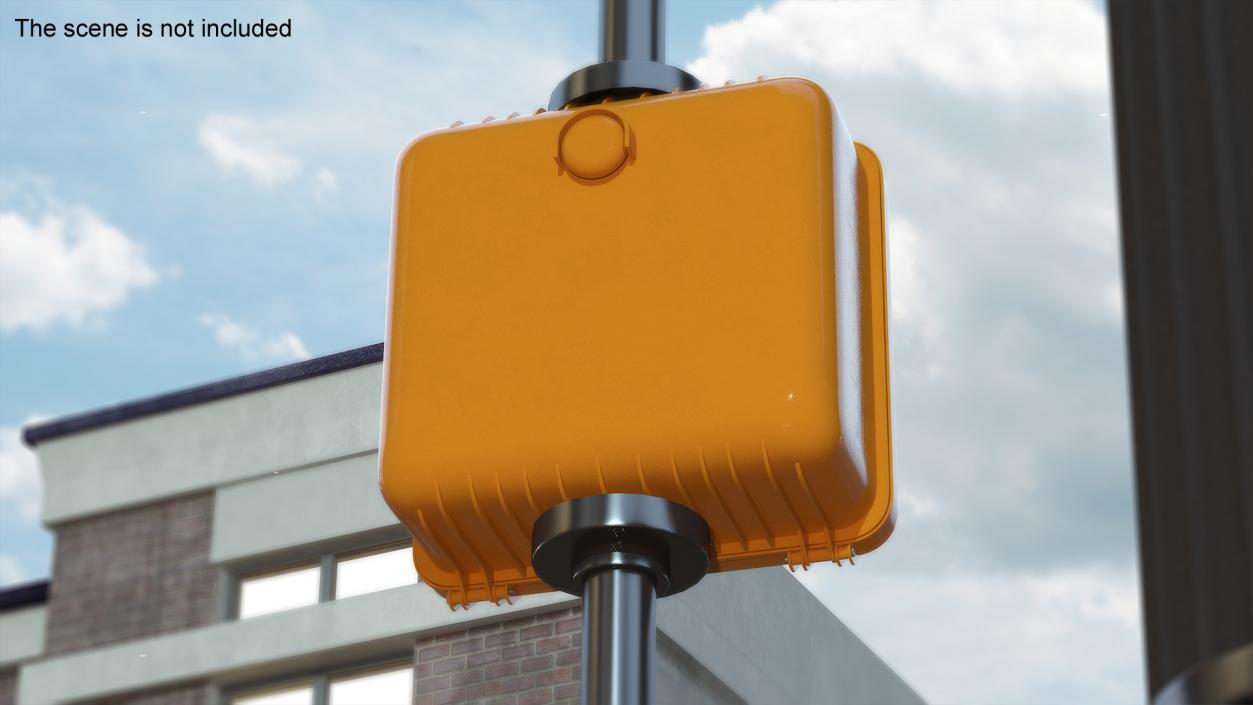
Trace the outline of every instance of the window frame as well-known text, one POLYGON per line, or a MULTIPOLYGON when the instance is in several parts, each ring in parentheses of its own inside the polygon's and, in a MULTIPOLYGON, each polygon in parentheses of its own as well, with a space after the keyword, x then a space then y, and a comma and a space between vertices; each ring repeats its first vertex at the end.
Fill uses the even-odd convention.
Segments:
MULTIPOLYGON (((327 601, 342 599, 338 594, 338 574, 340 562, 387 553, 405 548, 412 550, 412 544, 410 540, 374 545, 363 549, 344 551, 329 555, 330 562, 329 569, 329 585, 323 585, 323 589, 327 591, 327 601)), ((365 593, 361 593, 348 597, 353 597, 393 588, 381 588, 365 593)), ((327 575, 327 563, 323 562, 323 575, 327 575)), ((415 584, 421 581, 415 570, 415 584)), ((324 556, 324 562, 328 556, 324 556)))
POLYGON ((256 696, 286 691, 308 686, 312 689, 310 705, 316 705, 318 701, 319 684, 317 675, 306 674, 272 681, 254 682, 219 690, 219 696, 216 700, 216 705, 236 705, 237 698, 241 696, 256 696))
POLYGON ((347 679, 356 676, 363 676, 375 673, 382 673, 406 667, 410 670, 410 682, 409 700, 411 703, 415 695, 414 672, 416 668, 416 659, 414 653, 410 652, 405 657, 379 661, 372 661, 366 665, 357 665, 327 671, 321 675, 323 690, 321 694, 324 699, 318 700, 319 691, 315 688, 315 699, 313 705, 332 705, 330 698, 330 688, 333 681, 347 679))
MULTIPOLYGON (((236 562, 222 568, 219 576, 220 598, 219 607, 220 621, 241 621, 240 613, 243 584, 246 580, 317 565, 319 571, 318 604, 334 601, 338 560, 350 557, 354 558, 383 552, 411 545, 411 538, 403 526, 398 525, 360 533, 287 551, 268 554, 236 562)), ((266 616, 287 611, 281 610, 256 616, 266 616)), ((422 582, 419 575, 414 584, 422 582)))
MULTIPOLYGON (((280 691, 308 684, 312 687, 311 705, 330 705, 330 685, 332 681, 357 675, 408 668, 412 672, 416 666, 416 660, 412 649, 394 655, 349 662, 343 665, 289 674, 278 678, 246 682, 218 688, 214 705, 235 705, 237 697, 280 691)), ((411 677, 410 684, 410 701, 414 695, 414 685, 411 677)))
POLYGON ((234 608, 233 620, 238 621, 284 612, 321 603, 325 587, 322 583, 322 575, 320 571, 318 578, 319 582, 318 599, 312 603, 266 612, 248 617, 242 617, 241 612, 243 605, 243 590, 245 582, 253 580, 276 576, 317 567, 319 571, 324 570, 324 563, 318 560, 306 560, 290 563, 271 568, 237 575, 233 585, 234 595, 232 601, 234 608))

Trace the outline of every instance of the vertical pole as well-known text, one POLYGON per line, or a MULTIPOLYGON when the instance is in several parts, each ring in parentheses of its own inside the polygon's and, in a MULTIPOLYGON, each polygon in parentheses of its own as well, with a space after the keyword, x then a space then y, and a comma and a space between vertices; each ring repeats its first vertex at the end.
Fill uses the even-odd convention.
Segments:
POLYGON ((655 613, 656 590, 653 576, 637 570, 607 567, 591 573, 585 579, 583 588, 582 705, 651 705, 655 697, 656 618, 655 613))
POLYGON ((601 28, 600 61, 648 61, 664 63, 664 0, 601 0, 601 28))
POLYGON ((710 537, 708 524, 692 509, 656 496, 613 493, 576 498, 551 507, 535 521, 532 531, 532 565, 538 577, 554 588, 583 598, 582 665, 582 705, 651 705, 655 697, 656 599, 685 591, 698 583, 708 570, 710 537))
MULTIPOLYGON (((639 571, 608 566, 584 576, 583 586, 583 705, 651 705, 657 695, 654 658, 657 653, 657 588, 654 577, 639 571)), ((665 61, 665 11, 662 0, 600 0, 600 61, 665 61)))
POLYGON ((1253 61, 1253 3, 1224 1, 1114 0, 1108 6, 1115 111, 1129 370, 1131 384, 1148 689, 1155 705, 1194 703, 1253 703, 1253 435, 1253 210, 1249 196, 1253 191, 1253 61))
MULTIPOLYGON (((656 621, 655 617, 656 585, 654 576, 638 570, 607 566, 588 573, 583 579, 582 704, 587 705, 650 705, 655 697, 656 621)), ((639 61, 664 62, 664 0, 601 0, 601 21, 600 61, 639 61)))
POLYGON ((607 98, 637 98, 642 94, 666 93, 675 90, 691 90, 700 86, 700 81, 685 71, 665 63, 664 0, 600 0, 600 62, 574 71, 558 84, 550 97, 549 109, 555 111, 571 105, 585 105, 607 98))

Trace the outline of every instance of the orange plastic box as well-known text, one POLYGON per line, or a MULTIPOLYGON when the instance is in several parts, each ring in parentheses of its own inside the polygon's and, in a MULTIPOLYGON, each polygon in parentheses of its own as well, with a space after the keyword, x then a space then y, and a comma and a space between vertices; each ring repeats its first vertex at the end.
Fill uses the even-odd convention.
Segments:
POLYGON ((422 578, 456 605, 548 590, 529 566, 530 527, 541 512, 564 500, 608 492, 648 493, 686 505, 703 515, 713 532, 713 571, 847 559, 881 544, 893 529, 882 174, 874 152, 852 141, 827 95, 811 81, 784 79, 630 100, 436 131, 411 143, 398 164, 380 483, 386 501, 414 535, 415 561, 422 578))

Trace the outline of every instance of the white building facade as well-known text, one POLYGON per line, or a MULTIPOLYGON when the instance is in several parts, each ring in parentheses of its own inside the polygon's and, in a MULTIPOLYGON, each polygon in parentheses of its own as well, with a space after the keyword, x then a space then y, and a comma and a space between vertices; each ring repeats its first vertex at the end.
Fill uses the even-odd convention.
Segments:
MULTIPOLYGON (((481 604, 456 612, 413 574, 405 532, 379 496, 377 474, 382 346, 377 345, 29 427, 25 439, 38 452, 44 483, 43 520, 57 537, 51 582, 0 591, 0 704, 141 703, 148 705, 322 705, 484 703, 527 705, 578 702, 580 633, 579 600, 563 594, 534 595, 503 606, 481 604)), ((922 700, 783 568, 710 575, 694 589, 659 601, 658 702, 690 704, 862 703, 911 705, 922 700)))

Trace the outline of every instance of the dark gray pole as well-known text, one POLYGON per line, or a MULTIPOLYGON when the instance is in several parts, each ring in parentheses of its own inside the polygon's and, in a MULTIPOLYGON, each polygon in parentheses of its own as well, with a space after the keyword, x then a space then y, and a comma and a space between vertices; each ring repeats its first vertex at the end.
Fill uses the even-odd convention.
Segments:
POLYGON ((1199 703, 1253 703, 1253 210, 1250 206, 1253 189, 1253 4, 1245 0, 1112 0, 1108 6, 1116 126, 1129 370, 1131 383, 1145 639, 1149 696, 1156 705, 1199 703))
MULTIPOLYGON (((688 507, 647 495, 611 494, 577 498, 552 507, 534 523, 532 539, 532 564, 539 577, 552 587, 583 597, 582 705, 650 705, 655 701, 656 599, 694 586, 704 575, 709 565, 709 528, 702 518, 688 507)), ((608 99, 631 99, 646 94, 695 89, 700 83, 688 73, 664 63, 664 0, 601 0, 600 62, 575 71, 557 86, 550 99, 551 111, 608 99)))
POLYGON ((552 587, 583 598, 582 674, 582 705, 651 705, 655 699, 656 599, 691 588, 703 577, 709 566, 709 526, 691 509, 661 498, 639 494, 610 494, 581 497, 552 507, 535 521, 532 537, 532 564, 537 575, 552 587))
POLYGON ((655 676, 656 629, 655 606, 656 594, 654 578, 642 571, 607 568, 594 571, 584 579, 583 590, 582 702, 591 705, 647 705, 655 702, 655 676))
POLYGON ((550 98, 549 110, 559 110, 566 107, 588 105, 604 99, 632 99, 643 95, 695 89, 701 84, 696 78, 681 69, 664 63, 664 0, 601 0, 600 61, 575 71, 557 85, 550 98))
POLYGON ((664 62, 664 0, 601 0, 601 28, 600 61, 639 61, 664 62))

